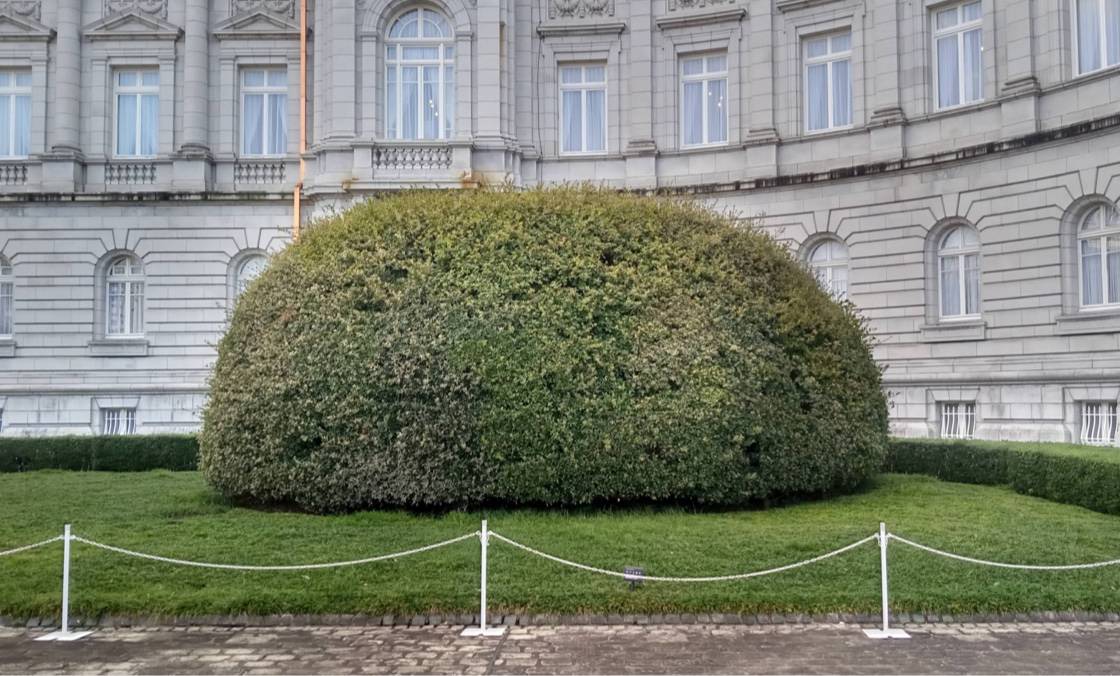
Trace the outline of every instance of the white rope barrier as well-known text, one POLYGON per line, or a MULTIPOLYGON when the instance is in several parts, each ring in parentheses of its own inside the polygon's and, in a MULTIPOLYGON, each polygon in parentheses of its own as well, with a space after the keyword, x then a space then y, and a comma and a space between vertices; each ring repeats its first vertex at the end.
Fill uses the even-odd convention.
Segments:
POLYGON ((48 545, 63 539, 62 536, 55 536, 55 537, 36 543, 15 548, 3 551, 0 551, 0 557, 11 555, 31 550, 48 545))
POLYGON ((815 557, 775 568, 751 572, 718 576, 694 577, 664 576, 652 576, 641 574, 620 572, 596 567, 572 561, 548 554, 512 540, 496 532, 491 531, 490 535, 494 538, 526 552, 562 565, 590 572, 632 580, 660 582, 714 582, 740 580, 774 574, 809 565, 840 555, 877 539, 878 535, 872 535, 851 544, 815 557))
POLYGON ((98 548, 120 554, 164 563, 212 569, 252 571, 290 571, 324 569, 360 565, 408 556, 445 547, 478 536, 478 531, 440 542, 408 550, 366 558, 335 562, 289 565, 250 565, 213 563, 179 559, 149 554, 97 542, 78 536, 72 536, 73 540, 98 548))
POLYGON ((964 562, 1001 568, 1038 571, 1061 571, 1091 569, 1120 564, 1120 559, 1116 559, 1083 564, 1051 565, 1018 564, 992 561, 974 558, 941 550, 909 540, 893 534, 888 534, 888 538, 917 549, 940 556, 964 562))

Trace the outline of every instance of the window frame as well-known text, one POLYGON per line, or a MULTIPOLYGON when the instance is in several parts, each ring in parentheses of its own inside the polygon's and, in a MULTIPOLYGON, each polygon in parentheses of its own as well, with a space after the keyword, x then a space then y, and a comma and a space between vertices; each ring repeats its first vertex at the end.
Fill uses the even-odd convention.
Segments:
POLYGON ((962 2, 935 7, 930 10, 931 45, 933 60, 933 95, 935 111, 945 111, 974 105, 985 102, 984 87, 984 63, 983 26, 984 18, 982 0, 967 0, 962 2), (938 41, 951 36, 956 37, 956 63, 958 70, 958 103, 944 106, 940 99, 940 53, 938 49, 938 41), (964 62, 964 35, 975 30, 980 30, 980 53, 978 58, 980 67, 980 96, 967 101, 965 97, 964 62), (950 9, 955 9, 957 16, 957 23, 947 29, 937 29, 937 15, 950 9), (964 16, 964 7, 974 4, 980 6, 980 14, 976 19, 965 21, 964 16))
POLYGON ((558 139, 558 155, 568 157, 577 156, 600 156, 608 154, 609 144, 609 106, 608 75, 609 65, 606 61, 579 61, 577 62, 561 62, 557 66, 558 104, 557 108, 559 128, 558 139), (581 150, 575 151, 565 150, 566 132, 564 98, 564 92, 580 91, 581 111, 581 150), (601 91, 603 95, 602 135, 603 145, 602 150, 587 150, 588 128, 587 98, 590 91, 601 91), (580 83, 564 83, 562 73, 564 68, 580 68, 580 83), (603 77, 601 81, 591 82, 587 81, 587 71, 589 67, 598 67, 603 69, 603 77))
POLYGON ((238 98, 240 118, 239 131, 239 156, 249 158, 272 158, 283 157, 288 154, 289 141, 288 98, 289 89, 288 76, 288 69, 286 65, 245 65, 240 67, 238 79, 239 94, 238 98), (261 95, 263 99, 263 108, 261 120, 262 130, 262 153, 250 153, 246 146, 247 141, 246 126, 246 98, 250 95, 261 95), (278 152, 268 152, 267 145, 270 137, 269 126, 271 119, 270 99, 278 96, 283 98, 284 145, 278 152), (253 71, 261 72, 265 79, 263 85, 246 85, 245 80, 246 74, 253 71), (285 83, 281 85, 269 85, 269 74, 283 72, 285 76, 285 83))
POLYGON ((14 336, 15 320, 15 280, 13 267, 7 258, 0 256, 0 339, 8 340, 14 336))
POLYGON ((1087 445, 1105 447, 1114 447, 1120 439, 1120 428, 1117 402, 1113 400, 1086 400, 1080 402, 1080 417, 1078 435, 1079 443, 1087 445), (1099 420, 1096 426, 1098 432, 1104 431, 1104 436, 1090 437, 1086 419, 1091 417, 1099 420), (1089 414, 1089 407, 1095 407, 1099 410, 1092 415, 1089 414))
POLYGON ((389 21, 381 54, 384 60, 384 67, 381 74, 384 95, 382 131, 386 140, 410 142, 445 142, 454 138, 456 132, 454 111, 457 107, 457 84, 458 78, 456 59, 459 55, 455 28, 449 17, 437 9, 424 5, 406 7, 389 21), (437 135, 433 138, 424 137, 423 71, 426 66, 436 66, 438 77, 437 95, 439 100, 437 112, 437 135), (417 93, 417 138, 403 137, 404 103, 403 68, 410 66, 418 68, 417 93), (392 31, 399 21, 413 11, 417 11, 418 37, 392 37, 392 31), (447 27, 448 35, 437 37, 423 36, 424 13, 431 13, 439 16, 447 27), (406 47, 435 46, 438 50, 436 59, 404 59, 404 48, 406 47), (392 100, 395 104, 395 111, 389 112, 390 88, 389 71, 396 68, 394 84, 395 90, 392 100), (448 106, 447 93, 449 83, 451 95, 450 110, 448 106), (448 67, 453 74, 450 83, 446 76, 448 67), (452 50, 450 59, 446 56, 448 48, 452 50), (391 113, 396 127, 390 125, 391 113), (390 49, 395 56, 390 58, 390 49))
POLYGON ((113 257, 106 265, 102 282, 105 306, 104 311, 104 337, 111 340, 139 338, 145 336, 144 323, 145 317, 144 306, 147 294, 146 281, 142 263, 137 257, 127 254, 120 254, 113 257), (124 284, 123 309, 124 308, 122 323, 124 330, 120 332, 113 331, 112 312, 112 286, 115 282, 124 284), (131 331, 134 317, 132 306, 135 295, 135 284, 140 284, 140 290, 138 331, 131 331), (121 261, 128 265, 124 274, 114 274, 113 270, 121 261))
POLYGON ((945 229, 939 236, 935 247, 937 295, 937 316, 943 322, 978 320, 982 315, 982 298, 981 294, 982 282, 981 248, 978 232, 970 226, 958 224, 945 229), (957 290, 960 314, 945 315, 943 299, 945 291, 943 281, 943 261, 948 258, 957 258, 959 272, 957 290), (972 255, 976 255, 977 282, 976 311, 971 313, 967 311, 967 298, 966 259, 972 255), (945 241, 958 230, 970 232, 975 236, 977 242, 973 245, 963 246, 952 249, 945 249, 945 241))
POLYGON ((810 244, 806 256, 806 262, 815 278, 825 291, 838 301, 850 300, 850 266, 851 258, 849 248, 845 242, 837 238, 831 237, 824 237, 810 244), (844 257, 840 259, 833 258, 831 248, 827 260, 819 263, 814 261, 814 255, 823 247, 837 245, 842 248, 844 257), (836 293, 835 286, 834 271, 838 268, 844 268, 846 272, 843 291, 840 295, 836 293), (822 280, 817 271, 825 271, 827 279, 822 280))
POLYGON ((854 47, 854 31, 849 27, 839 30, 802 36, 800 49, 802 64, 801 72, 803 84, 802 88, 804 124, 802 129, 806 135, 812 135, 854 129, 854 67, 853 63, 854 47), (811 97, 809 87, 809 70, 811 66, 826 64, 827 79, 826 81, 828 126, 817 129, 810 129, 811 97), (835 113, 833 79, 834 62, 848 61, 848 123, 844 125, 835 125, 835 113), (809 42, 822 39, 826 40, 828 51, 823 56, 809 57, 808 52, 809 42), (839 52, 832 52, 832 38, 847 34, 849 41, 847 50, 839 52))
POLYGON ((680 137, 680 148, 685 149, 728 147, 730 136, 730 94, 729 90, 730 56, 728 49, 720 49, 678 55, 677 63, 678 79, 678 105, 680 113, 679 131, 680 137), (711 131, 708 105, 703 105, 701 111, 701 133, 702 141, 698 143, 686 143, 685 88, 687 83, 702 82, 704 99, 710 94, 710 82, 723 80, 724 98, 724 118, 723 141, 710 141, 711 131), (701 60, 703 70, 698 74, 684 75, 684 62, 692 60, 701 60), (725 59, 723 71, 708 71, 708 58, 721 56, 725 59))
MULTIPOLYGON (((1120 301, 1108 302, 1109 281, 1108 258, 1108 238, 1113 237, 1120 237, 1120 208, 1110 203, 1097 203, 1086 210, 1077 222, 1075 239, 1076 275, 1079 309, 1088 312, 1106 312, 1120 309, 1120 301), (1100 239, 1101 284, 1102 302, 1095 304, 1086 304, 1084 296, 1085 286, 1084 256, 1082 252, 1082 242, 1093 239, 1100 239), (1088 219, 1096 212, 1100 212, 1103 226, 1087 234, 1083 230, 1088 219), (1110 212, 1114 214, 1115 222, 1110 224, 1105 216, 1110 212)), ((1120 287, 1120 278, 1115 282, 1120 287)))
POLYGON ((259 253, 252 253, 242 257, 236 264, 233 279, 233 295, 234 303, 244 293, 248 286, 263 273, 269 262, 267 255, 259 253), (260 261, 264 264, 260 271, 252 277, 246 280, 244 277, 245 270, 248 266, 256 261, 260 261))
MULTIPOLYGON (((28 111, 27 137, 24 142, 28 152, 24 154, 10 154, 0 155, 0 159, 9 160, 26 159, 30 157, 31 149, 32 130, 31 128, 34 116, 33 86, 32 81, 33 75, 30 68, 0 68, 0 72, 6 73, 10 79, 10 84, 0 87, 0 97, 7 97, 9 124, 7 131, 9 152, 16 147, 16 107, 18 98, 27 97, 28 111), (19 86, 17 78, 24 75, 28 78, 28 84, 19 86)), ((4 133, 4 129, 0 133, 4 133)))
POLYGON ((1091 0, 1097 4, 1099 21, 1099 31, 1098 54, 1101 66, 1091 70, 1084 70, 1081 63, 1081 44, 1079 8, 1079 0, 1071 0, 1070 4, 1074 73, 1074 77, 1081 77, 1090 75, 1114 68, 1120 67, 1120 60, 1112 64, 1108 63, 1107 21, 1106 0, 1091 0))
POLYGON ((134 67, 116 67, 111 70, 113 106, 112 133, 112 157, 122 159, 149 159, 157 157, 160 140, 160 120, 161 110, 160 89, 161 69, 157 66, 136 66, 134 67), (136 96, 136 113, 135 140, 136 154, 121 154, 119 145, 121 94, 136 96), (156 151, 150 155, 141 153, 143 128, 142 121, 143 100, 145 96, 154 96, 156 100, 156 127, 154 131, 156 140, 156 151), (136 73, 138 85, 133 86, 121 86, 119 78, 122 73, 136 73), (155 73, 158 81, 153 85, 143 85, 143 77, 144 73, 155 73))

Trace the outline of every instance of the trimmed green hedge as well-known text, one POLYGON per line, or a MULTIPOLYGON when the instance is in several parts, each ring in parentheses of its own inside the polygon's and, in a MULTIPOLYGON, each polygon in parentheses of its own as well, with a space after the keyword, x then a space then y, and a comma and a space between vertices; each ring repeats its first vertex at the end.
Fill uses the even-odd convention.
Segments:
POLYGON ((240 299, 219 349, 201 436, 201 471, 225 495, 328 513, 381 506, 436 507, 488 504, 577 505, 628 502, 687 502, 726 506, 794 495, 818 495, 855 486, 880 469, 887 441, 887 409, 866 328, 850 305, 835 303, 803 266, 766 234, 692 204, 599 190, 563 189, 523 191, 415 191, 371 201, 318 225, 276 257, 240 299))
POLYGON ((1107 449, 1056 444, 933 440, 929 439, 891 439, 884 470, 891 472, 929 475, 942 480, 974 484, 1010 486, 1016 492, 1083 507, 1107 514, 1120 514, 1120 449, 1107 449))
POLYGON ((183 471, 198 469, 198 443, 196 435, 137 435, 133 436, 78 436, 19 438, 0 438, 0 472, 22 472, 49 469, 122 472, 161 469, 183 471))

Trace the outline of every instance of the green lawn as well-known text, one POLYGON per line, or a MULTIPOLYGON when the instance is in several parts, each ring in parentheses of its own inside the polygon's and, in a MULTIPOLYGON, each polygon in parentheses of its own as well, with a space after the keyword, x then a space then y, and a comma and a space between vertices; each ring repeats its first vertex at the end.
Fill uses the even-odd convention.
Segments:
MULTIPOLYGON (((678 509, 631 509, 611 511, 490 511, 491 528, 512 538, 563 557, 608 568, 641 565, 652 575, 713 575, 770 567, 812 556, 870 535, 884 519, 892 531, 927 544, 985 558, 1028 563, 1076 563, 1120 557, 1120 518, 1023 496, 1001 488, 946 483, 919 476, 883 475, 863 492, 845 497, 762 511, 694 512, 678 509)), ((0 550, 50 537, 70 520, 76 533, 103 542, 169 556, 235 563, 301 563, 356 558, 422 545, 478 529, 480 513, 424 515, 387 511, 328 517, 230 507, 212 493, 197 473, 154 472, 131 474, 48 472, 0 475, 0 550)), ((75 544, 72 583, 74 613, 402 613, 477 610, 478 544, 470 541, 400 561, 324 571, 255 573, 191 569, 133 559, 75 544)), ((491 549, 491 604, 502 609, 542 612, 787 612, 874 611, 879 601, 878 553, 874 543, 835 559, 787 573, 748 581, 700 584, 649 583, 632 593, 621 580, 570 570, 494 542, 491 549)), ((1120 610, 1120 567, 1068 573, 1025 572, 984 568, 937 558, 895 544, 891 549, 892 606, 901 611, 1120 610)), ((44 615, 58 610, 61 544, 0 560, 0 615, 44 615)))

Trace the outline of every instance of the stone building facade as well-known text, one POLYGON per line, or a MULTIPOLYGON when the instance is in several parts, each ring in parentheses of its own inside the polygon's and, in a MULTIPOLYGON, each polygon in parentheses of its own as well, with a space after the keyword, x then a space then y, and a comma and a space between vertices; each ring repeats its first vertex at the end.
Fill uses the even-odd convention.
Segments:
MULTIPOLYGON (((1120 6, 1107 0, 308 0, 308 135, 300 223, 401 186, 456 188, 494 181, 526 186, 571 181, 676 193, 755 219, 865 314, 876 336, 895 432, 906 435, 1085 441, 1115 445, 1120 374, 1120 6)), ((0 0, 0 435, 180 432, 196 428, 216 343, 238 292, 293 235, 293 193, 299 177, 300 0, 0 0)))

